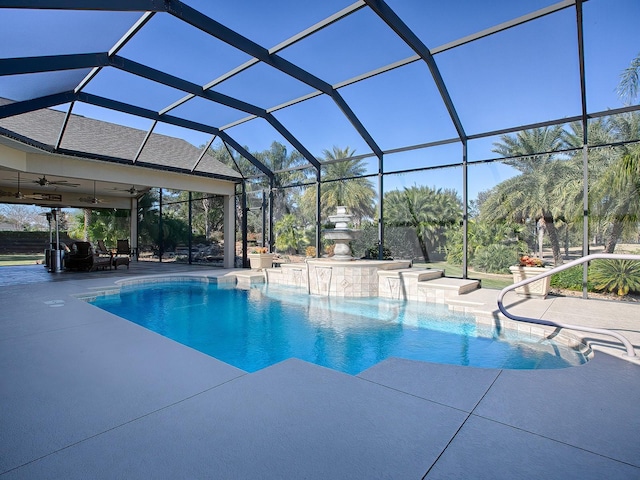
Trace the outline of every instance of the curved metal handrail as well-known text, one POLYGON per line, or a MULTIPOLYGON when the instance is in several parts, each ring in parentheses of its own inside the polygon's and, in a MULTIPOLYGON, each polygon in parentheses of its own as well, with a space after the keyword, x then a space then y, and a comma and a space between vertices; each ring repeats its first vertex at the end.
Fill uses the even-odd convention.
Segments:
POLYGON ((612 336, 616 338, 622 342, 626 349, 626 356, 631 357, 636 357, 634 347, 628 339, 619 333, 606 329, 587 327, 567 324, 544 320, 518 316, 510 314, 505 308, 503 304, 503 297, 510 291, 543 278, 548 277, 554 274, 580 264, 586 263, 595 259, 610 259, 631 260, 640 261, 640 255, 624 254, 612 254, 603 253, 599 254, 591 254, 545 271, 535 276, 513 284, 501 290, 498 296, 497 301, 499 310, 509 319, 542 325, 564 328, 592 333, 602 334, 612 336))

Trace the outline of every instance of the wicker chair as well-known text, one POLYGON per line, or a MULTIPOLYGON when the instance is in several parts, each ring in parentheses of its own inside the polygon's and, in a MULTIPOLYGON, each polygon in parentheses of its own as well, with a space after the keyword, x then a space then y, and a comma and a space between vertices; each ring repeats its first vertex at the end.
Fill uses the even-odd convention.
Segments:
POLYGON ((74 270, 82 270, 93 271, 99 269, 111 269, 113 256, 110 252, 106 255, 102 255, 95 252, 90 242, 77 241, 72 243, 71 246, 70 251, 65 258, 65 269, 74 270))

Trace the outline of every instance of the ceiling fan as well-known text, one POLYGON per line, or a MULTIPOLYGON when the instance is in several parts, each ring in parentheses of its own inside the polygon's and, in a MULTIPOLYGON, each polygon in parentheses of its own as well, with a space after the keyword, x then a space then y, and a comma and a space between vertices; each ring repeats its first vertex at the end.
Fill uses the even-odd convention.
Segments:
POLYGON ((80 197, 79 200, 86 203, 97 204, 102 203, 105 201, 96 197, 96 182, 94 179, 93 186, 93 197, 88 197, 90 196, 84 197, 80 197))
POLYGON ((113 188, 113 190, 127 192, 131 195, 136 195, 141 192, 134 186, 136 185, 132 185, 131 187, 127 189, 123 189, 113 188))
POLYGON ((76 187, 80 185, 79 183, 72 183, 66 180, 48 180, 44 174, 42 177, 36 180, 33 180, 33 182, 43 187, 52 185, 59 186, 63 186, 76 187))
POLYGON ((0 190, 0 197, 13 197, 17 199, 45 200, 61 201, 61 195, 53 195, 45 193, 39 194, 40 193, 26 194, 22 194, 20 187, 20 174, 21 173, 17 172, 17 191, 15 192, 0 190))

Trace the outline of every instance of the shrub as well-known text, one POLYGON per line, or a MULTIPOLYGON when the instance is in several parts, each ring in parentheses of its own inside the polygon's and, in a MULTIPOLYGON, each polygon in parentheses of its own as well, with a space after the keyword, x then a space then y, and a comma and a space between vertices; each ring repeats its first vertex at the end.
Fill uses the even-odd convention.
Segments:
POLYGON ((596 260, 592 264, 589 271, 590 278, 593 283, 596 290, 615 292, 620 296, 624 296, 630 292, 640 293, 640 262, 628 260, 608 260, 600 261, 596 260))
POLYGON ((306 257, 316 257, 316 247, 314 246, 307 246, 305 250, 305 253, 306 257))
POLYGON ((509 272, 509 267, 518 263, 519 255, 516 248, 499 244, 494 244, 478 249, 472 263, 475 269, 482 272, 493 273, 505 273, 509 272))
MULTIPOLYGON (((369 248, 365 251, 365 257, 363 258, 370 259, 378 259, 379 247, 376 245, 369 248)), ((393 259, 392 254, 390 249, 384 246, 383 251, 383 260, 389 260, 393 259)))
POLYGON ((583 272, 583 268, 580 264, 566 270, 556 273, 551 276, 551 286, 555 288, 580 291, 582 290, 583 272))

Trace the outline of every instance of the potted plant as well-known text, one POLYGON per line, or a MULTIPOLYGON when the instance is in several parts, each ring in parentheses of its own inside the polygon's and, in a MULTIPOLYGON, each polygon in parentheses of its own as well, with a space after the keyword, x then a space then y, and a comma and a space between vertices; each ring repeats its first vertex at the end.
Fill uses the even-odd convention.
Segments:
POLYGON ((250 261, 250 265, 252 269, 260 270, 266 268, 272 267, 274 255, 273 253, 269 253, 267 247, 253 247, 250 251, 248 255, 250 261))
MULTIPOLYGON (((540 258, 525 255, 520 258, 519 265, 508 267, 513 275, 513 281, 516 283, 536 276, 549 270, 540 258)), ((550 276, 548 276, 522 286, 516 288, 516 293, 520 295, 529 297, 546 298, 550 288, 550 276)))

